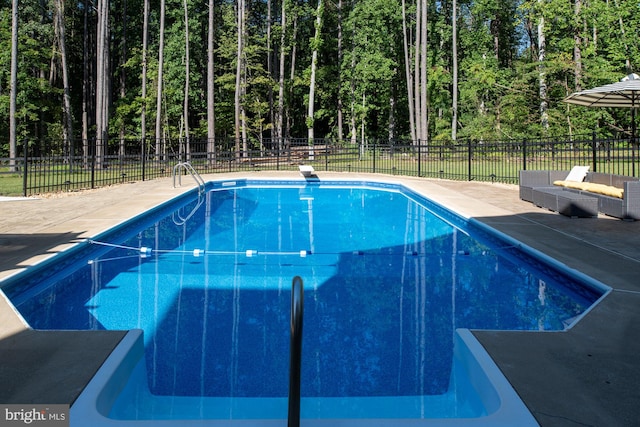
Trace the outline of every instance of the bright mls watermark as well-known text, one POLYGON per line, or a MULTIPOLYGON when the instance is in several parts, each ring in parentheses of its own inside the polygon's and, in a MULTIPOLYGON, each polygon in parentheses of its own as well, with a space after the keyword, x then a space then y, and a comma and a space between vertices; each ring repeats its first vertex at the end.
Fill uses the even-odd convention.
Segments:
POLYGON ((22 426, 53 427, 69 427, 69 405, 63 405, 57 404, 53 405, 33 404, 27 404, 21 405, 17 404, 5 405, 0 404, 0 427, 22 426))

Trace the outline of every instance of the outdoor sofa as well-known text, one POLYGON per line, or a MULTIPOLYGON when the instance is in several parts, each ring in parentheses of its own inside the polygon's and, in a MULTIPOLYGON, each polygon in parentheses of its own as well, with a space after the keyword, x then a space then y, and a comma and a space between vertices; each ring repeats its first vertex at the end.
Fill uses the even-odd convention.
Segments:
POLYGON ((618 218, 632 220, 640 219, 640 179, 626 176, 594 172, 587 172, 583 180, 565 180, 571 171, 559 171, 539 170, 535 171, 521 170, 519 176, 519 195, 521 199, 532 202, 539 206, 554 210, 569 216, 592 216, 594 206, 597 201, 597 211, 603 214, 618 218))

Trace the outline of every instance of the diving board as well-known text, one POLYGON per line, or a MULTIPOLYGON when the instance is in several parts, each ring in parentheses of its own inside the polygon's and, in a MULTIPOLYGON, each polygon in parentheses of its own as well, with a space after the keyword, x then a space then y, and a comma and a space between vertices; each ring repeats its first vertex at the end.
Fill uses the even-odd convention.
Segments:
POLYGON ((301 175, 305 177, 309 177, 313 175, 315 172, 313 166, 309 165, 299 165, 299 171, 301 175))

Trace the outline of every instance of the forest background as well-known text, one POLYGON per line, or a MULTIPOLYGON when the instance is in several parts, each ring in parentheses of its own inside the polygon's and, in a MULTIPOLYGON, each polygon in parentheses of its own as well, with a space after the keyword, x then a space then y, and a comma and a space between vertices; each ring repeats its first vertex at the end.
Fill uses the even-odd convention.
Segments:
POLYGON ((603 136, 628 132, 630 117, 629 110, 586 108, 560 102, 572 92, 617 81, 636 70, 640 57, 640 6, 637 0, 239 0, 103 0, 66 2, 62 0, 0 0, 0 157, 15 155, 16 140, 50 140, 61 150, 73 139, 115 140, 119 138, 232 140, 245 148, 287 138, 330 138, 337 143, 368 139, 424 141, 453 141, 462 138, 504 140, 597 132, 603 136))

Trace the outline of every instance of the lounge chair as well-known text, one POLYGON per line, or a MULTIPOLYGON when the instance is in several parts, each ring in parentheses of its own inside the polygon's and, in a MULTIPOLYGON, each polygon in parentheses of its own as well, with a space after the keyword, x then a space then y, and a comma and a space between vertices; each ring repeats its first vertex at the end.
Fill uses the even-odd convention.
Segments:
POLYGON ((540 202, 546 193, 552 198, 551 194, 565 196, 565 199, 576 198, 568 193, 584 196, 584 205, 594 203, 587 199, 588 197, 597 199, 597 209, 600 213, 618 218, 634 220, 640 219, 640 180, 636 177, 594 172, 587 172, 584 179, 569 180, 569 171, 528 171, 522 170, 520 174, 520 198, 550 209, 554 206, 545 206, 546 202, 540 202))

